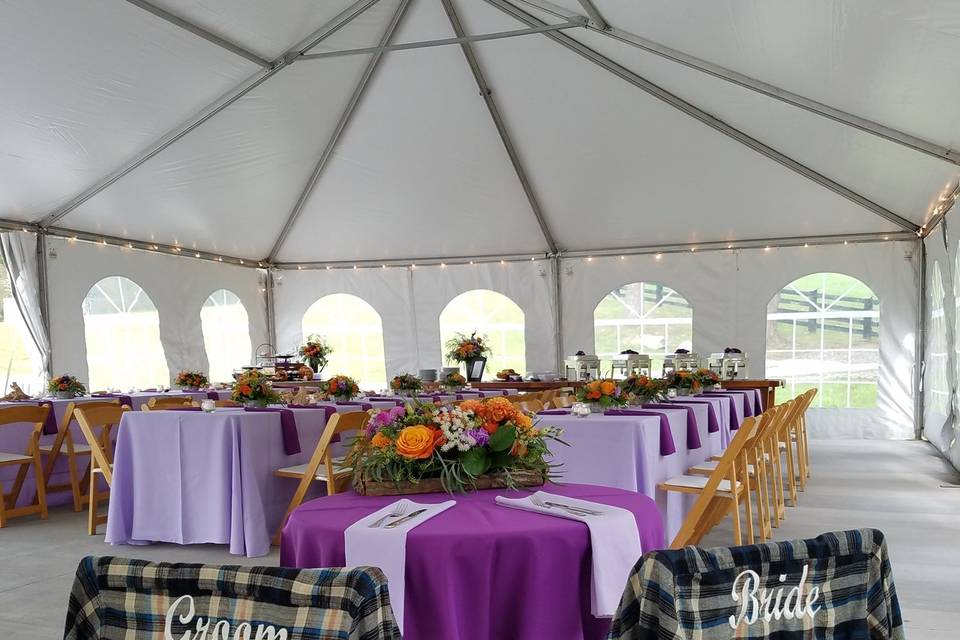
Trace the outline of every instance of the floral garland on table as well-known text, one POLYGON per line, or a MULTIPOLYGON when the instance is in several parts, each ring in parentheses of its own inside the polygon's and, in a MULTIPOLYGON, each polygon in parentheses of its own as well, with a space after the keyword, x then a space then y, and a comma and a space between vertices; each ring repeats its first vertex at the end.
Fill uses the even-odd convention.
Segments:
POLYGON ((666 394, 667 386, 665 381, 661 379, 653 379, 643 375, 632 374, 619 383, 622 392, 626 397, 628 404, 637 405, 660 400, 666 394))
POLYGON ((350 377, 342 374, 334 376, 322 384, 321 390, 324 394, 337 400, 348 401, 359 394, 359 387, 356 381, 350 377))
POLYGON ((694 372, 684 370, 682 371, 675 371, 666 377, 668 388, 687 390, 694 392, 700 391, 700 382, 694 372))
POLYGON ((454 371, 443 377, 440 383, 442 387, 451 390, 459 390, 464 388, 467 384, 466 378, 458 372, 454 371))
POLYGON ((560 441, 561 430, 551 427, 535 427, 532 417, 501 397, 484 400, 467 400, 457 407, 438 407, 432 404, 412 405, 381 411, 373 410, 371 420, 350 451, 345 463, 354 469, 355 478, 364 477, 380 482, 416 482, 431 478, 439 478, 443 489, 448 493, 463 492, 475 487, 475 479, 489 473, 502 473, 509 487, 515 487, 511 474, 522 471, 532 471, 550 477, 555 467, 546 462, 551 441, 560 441))
POLYGON ((620 407, 626 403, 626 397, 617 381, 610 379, 601 379, 588 382, 576 390, 576 397, 579 402, 585 402, 594 404, 604 409, 620 407))
POLYGON ((207 376, 201 372, 187 371, 186 370, 178 373, 175 379, 175 385, 186 388, 198 388, 207 387, 209 383, 207 376))
POLYGON ((72 394, 73 397, 86 394, 86 388, 84 384, 79 381, 76 377, 65 374, 52 379, 48 384, 48 390, 53 393, 60 395, 72 394))
POLYGON ((302 361, 308 364, 315 372, 319 372, 325 367, 328 362, 327 358, 333 351, 332 346, 322 338, 315 335, 311 335, 305 344, 299 348, 298 354, 302 361))
POLYGON ((424 387, 424 383, 422 379, 410 373, 401 373, 394 377, 390 383, 390 387, 394 392, 406 395, 415 395, 421 392, 424 387))
POLYGON ((694 372, 694 376, 702 389, 710 389, 720 384, 720 376, 712 370, 708 368, 700 368, 694 372))
POLYGON ((231 400, 247 404, 256 404, 263 406, 280 402, 280 396, 273 390, 270 378, 258 371, 254 370, 241 374, 236 380, 232 388, 231 400))
POLYGON ((484 336, 477 336, 475 331, 469 336, 459 333, 448 341, 445 346, 447 350, 446 357, 448 361, 460 363, 470 360, 482 357, 491 353, 491 349, 486 343, 487 338, 484 336))

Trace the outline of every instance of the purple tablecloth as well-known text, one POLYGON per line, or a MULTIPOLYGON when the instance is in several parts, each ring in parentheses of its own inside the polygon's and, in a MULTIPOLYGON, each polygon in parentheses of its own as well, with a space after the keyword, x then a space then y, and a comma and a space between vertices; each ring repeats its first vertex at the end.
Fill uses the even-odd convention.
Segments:
POLYGON ((302 452, 293 456, 285 453, 279 412, 252 413, 237 409, 219 409, 213 413, 159 411, 126 413, 118 430, 114 461, 114 476, 105 541, 115 544, 138 544, 155 540, 180 544, 203 543, 230 544, 230 552, 254 557, 268 554, 272 535, 276 530, 295 489, 296 481, 274 477, 274 470, 308 462, 326 423, 326 412, 307 409, 293 409, 302 452))
MULTIPOLYGON (((590 553, 588 528, 580 522, 496 506, 495 495, 521 497, 524 493, 490 490, 454 496, 457 505, 408 532, 406 546, 405 640, 572 640, 605 638, 611 621, 590 615, 590 553)), ((283 532, 280 564, 291 567, 333 567, 345 565, 344 530, 356 521, 395 501, 397 497, 363 497, 350 492, 307 502, 293 513, 283 532)), ((653 501, 636 493, 602 487, 569 484, 544 486, 546 491, 622 507, 634 512, 644 552, 664 547, 663 523, 653 501)), ((451 498, 446 493, 409 496, 414 501, 434 504, 451 498)))

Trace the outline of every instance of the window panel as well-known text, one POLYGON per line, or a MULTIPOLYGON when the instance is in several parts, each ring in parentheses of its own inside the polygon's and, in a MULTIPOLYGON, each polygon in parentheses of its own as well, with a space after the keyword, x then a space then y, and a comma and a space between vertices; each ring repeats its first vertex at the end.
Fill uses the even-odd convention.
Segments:
POLYGON ((479 289, 465 292, 452 299, 440 314, 439 320, 442 352, 446 352, 445 343, 459 333, 468 335, 474 332, 487 337, 492 353, 488 358, 484 375, 491 378, 498 370, 513 369, 522 375, 526 373, 525 338, 525 316, 522 309, 508 297, 495 291, 479 289))
POLYGON ((15 382, 28 394, 39 395, 45 392, 43 371, 39 353, 27 328, 14 298, 9 273, 0 258, 0 365, 5 383, 2 393, 7 394, 10 383, 15 382))
POLYGON ((230 382, 234 371, 251 364, 252 345, 250 340, 248 314, 239 297, 229 290, 221 289, 211 294, 205 302, 201 310, 201 324, 205 347, 209 365, 209 377, 212 382, 230 382))
POLYGON ((362 389, 373 390, 385 389, 387 383, 381 317, 373 307, 361 298, 346 294, 331 294, 317 300, 305 313, 302 320, 303 340, 314 334, 321 336, 331 344, 333 351, 323 372, 324 377, 341 374, 355 378, 362 389))
POLYGON ((867 408, 875 406, 879 364, 879 335, 880 301, 867 285, 852 277, 835 273, 818 273, 799 278, 782 289, 768 304, 766 369, 768 377, 786 379, 787 386, 778 391, 778 401, 788 399, 811 388, 820 389, 814 406, 842 408, 867 408))
POLYGON ((84 328, 90 390, 144 388, 170 384, 170 375, 160 338, 159 315, 152 301, 139 285, 127 278, 115 276, 102 279, 90 289, 83 303, 84 328))

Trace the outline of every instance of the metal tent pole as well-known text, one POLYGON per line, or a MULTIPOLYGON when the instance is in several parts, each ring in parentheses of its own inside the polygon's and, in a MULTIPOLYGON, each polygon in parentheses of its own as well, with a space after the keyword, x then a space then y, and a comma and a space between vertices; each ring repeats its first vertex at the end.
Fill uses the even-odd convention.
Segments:
POLYGON ((915 348, 916 354, 914 389, 915 435, 916 439, 922 439, 923 435, 925 405, 923 395, 923 382, 926 354, 926 336, 927 296, 926 275, 927 265, 925 241, 922 237, 917 239, 917 249, 919 256, 919 278, 917 314, 917 328, 915 348))
POLYGON ((44 364, 45 372, 49 377, 53 377, 53 343, 51 330, 49 300, 48 272, 47 235, 44 231, 38 231, 36 239, 36 255, 38 272, 39 288, 38 294, 42 321, 47 335, 49 354, 44 364))

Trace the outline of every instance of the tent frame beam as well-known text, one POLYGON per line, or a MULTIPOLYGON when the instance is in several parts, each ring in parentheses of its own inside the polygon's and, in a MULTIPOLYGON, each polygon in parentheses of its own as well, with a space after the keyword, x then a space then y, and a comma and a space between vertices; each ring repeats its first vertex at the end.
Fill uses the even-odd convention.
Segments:
MULTIPOLYGON (((605 23, 605 28, 592 19, 584 27, 610 38, 773 99, 870 134, 918 152, 955 165, 960 165, 960 152, 854 114, 842 110, 699 58, 605 23)), ((546 0, 515 0, 566 20, 582 16, 557 6, 546 0)), ((580 0, 581 4, 590 0, 580 0)))
POLYGON ((205 107, 191 118, 173 129, 121 166, 40 220, 38 224, 45 228, 53 226, 71 212, 129 173, 181 139, 276 74, 318 43, 332 35, 380 0, 357 0, 343 11, 295 47, 276 60, 270 68, 262 70, 205 107))
MULTIPOLYGON (((542 34, 573 52, 667 104, 751 149, 871 212, 903 229, 914 232, 919 231, 919 226, 788 156, 677 96, 561 32, 552 31, 542 34)), ((520 9, 506 0, 484 0, 489 4, 528 26, 542 26, 544 22, 520 9)))
POLYGON ((503 39, 537 34, 552 31, 571 29, 586 26, 587 19, 573 18, 559 24, 552 24, 541 27, 528 28, 473 35, 465 35, 453 38, 446 38, 380 46, 338 50, 319 53, 305 54, 299 58, 302 60, 317 60, 356 55, 413 50, 418 49, 503 39))
MULTIPOLYGON (((545 216, 540 202, 501 113, 471 44, 465 41, 460 44, 462 52, 468 64, 501 141, 509 157, 515 173, 522 187, 530 207, 550 252, 555 253, 559 250, 545 216)), ((459 39, 464 39, 466 34, 452 0, 440 0, 455 34, 459 39)))
POLYGON ((230 52, 258 65, 264 68, 272 68, 272 62, 241 46, 209 31, 185 19, 157 6, 146 0, 124 0, 130 4, 140 8, 163 20, 230 52))
MULTIPOLYGON (((383 50, 374 53, 368 62, 355 88, 311 174, 273 245, 266 261, 271 262, 275 260, 310 197, 351 119, 370 81, 383 57, 383 50)), ((409 5, 410 0, 401 0, 379 41, 378 47, 382 48, 388 45, 409 5)))
POLYGON ((609 24, 594 4, 592 0, 578 0, 579 3, 588 17, 590 26, 597 30, 603 31, 609 28, 609 24))

